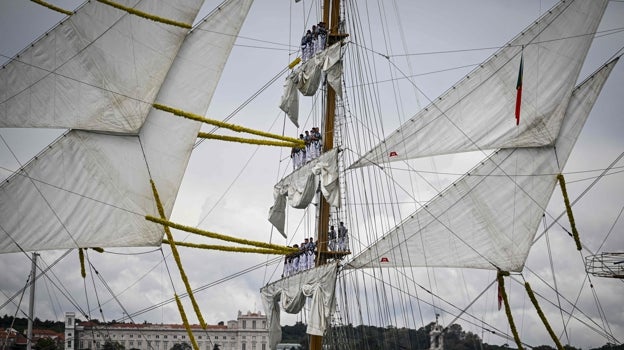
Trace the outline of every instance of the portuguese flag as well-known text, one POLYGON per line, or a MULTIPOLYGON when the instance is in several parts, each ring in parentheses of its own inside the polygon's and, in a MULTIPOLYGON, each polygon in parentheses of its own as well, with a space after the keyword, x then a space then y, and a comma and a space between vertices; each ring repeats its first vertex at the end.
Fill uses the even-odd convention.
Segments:
POLYGON ((522 91, 523 71, 523 56, 521 53, 521 58, 520 65, 517 82, 516 88, 517 92, 516 100, 515 113, 516 121, 516 125, 519 125, 520 116, 521 100, 522 91))

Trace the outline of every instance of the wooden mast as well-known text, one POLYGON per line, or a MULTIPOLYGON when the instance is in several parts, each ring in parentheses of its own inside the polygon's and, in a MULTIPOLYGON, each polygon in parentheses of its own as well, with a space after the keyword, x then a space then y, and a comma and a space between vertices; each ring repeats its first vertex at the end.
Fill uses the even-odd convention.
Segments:
MULTIPOLYGON (((323 265, 327 263, 328 241, 328 234, 330 214, 330 205, 324 197, 320 195, 319 210, 317 248, 318 253, 316 264, 323 265)), ((323 152, 327 152, 333 149, 334 127, 336 100, 336 94, 333 88, 327 83, 326 105, 324 121, 323 142, 323 152)), ((340 18, 339 14, 340 6, 340 0, 324 0, 323 5, 323 21, 328 26, 327 45, 331 45, 340 40, 342 33, 339 33, 339 24, 340 18)), ((310 335, 309 350, 322 350, 322 336, 310 335)))

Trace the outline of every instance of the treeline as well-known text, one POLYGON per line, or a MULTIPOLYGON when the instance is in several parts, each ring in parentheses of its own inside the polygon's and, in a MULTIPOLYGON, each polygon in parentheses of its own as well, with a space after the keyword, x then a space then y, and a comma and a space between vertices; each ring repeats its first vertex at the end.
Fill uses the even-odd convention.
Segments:
MULTIPOLYGON (((19 333, 24 334, 24 333, 28 326, 28 318, 14 318, 5 314, 0 320, 0 328, 5 329, 12 328, 18 331, 19 333)), ((42 329, 51 330, 60 333, 64 333, 64 322, 60 321, 43 321, 37 318, 33 319, 33 329, 42 329)))
MULTIPOLYGON (((329 328, 323 340, 323 348, 329 350, 373 350, 390 349, 395 350, 412 349, 424 350, 430 348, 430 332, 435 323, 431 323, 417 330, 404 328, 365 326, 356 326, 348 325, 329 328)), ((447 328, 443 334, 444 350, 515 350, 515 343, 500 345, 492 345, 482 342, 479 336, 471 332, 465 332, 459 324, 453 324, 447 328)), ((306 325, 298 321, 294 326, 282 326, 282 343, 299 343, 304 350, 309 350, 308 336, 305 332, 306 325)), ((624 345, 607 344, 601 347, 589 350, 624 350, 624 345)), ((533 350, 556 350, 556 348, 546 345, 533 347, 533 350)), ((581 350, 581 349, 566 345, 564 350, 581 350)))

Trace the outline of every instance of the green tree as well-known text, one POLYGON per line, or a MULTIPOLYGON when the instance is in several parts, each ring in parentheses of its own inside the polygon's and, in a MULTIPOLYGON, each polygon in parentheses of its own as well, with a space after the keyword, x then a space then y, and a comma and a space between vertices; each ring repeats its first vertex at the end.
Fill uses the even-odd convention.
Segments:
POLYGON ((57 350, 57 346, 56 342, 52 339, 48 338, 39 338, 36 343, 34 347, 37 349, 42 350, 57 350))
POLYGON ((106 340, 104 344, 103 345, 103 350, 125 350, 125 347, 121 344, 119 342, 115 341, 106 340))
POLYGON ((192 348, 190 344, 186 342, 181 342, 183 343, 177 343, 173 345, 170 349, 171 350, 191 350, 192 348))

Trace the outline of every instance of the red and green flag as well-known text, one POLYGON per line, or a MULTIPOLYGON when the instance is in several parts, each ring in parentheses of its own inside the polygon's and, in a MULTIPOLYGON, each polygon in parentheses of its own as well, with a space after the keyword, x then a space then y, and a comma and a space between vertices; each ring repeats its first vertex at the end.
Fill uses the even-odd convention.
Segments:
POLYGON ((516 88, 517 92, 516 100, 515 113, 516 121, 516 125, 519 125, 520 116, 521 100, 522 91, 523 75, 523 54, 521 54, 521 58, 518 76, 516 88))

